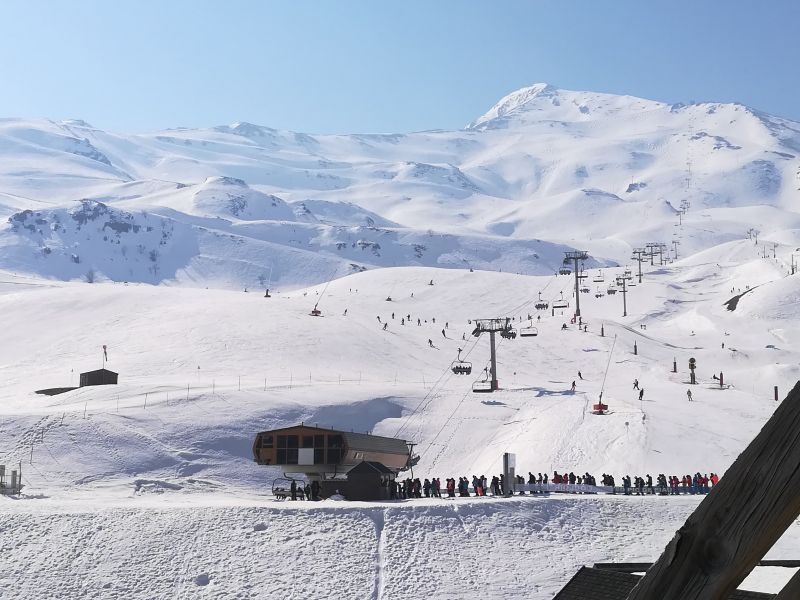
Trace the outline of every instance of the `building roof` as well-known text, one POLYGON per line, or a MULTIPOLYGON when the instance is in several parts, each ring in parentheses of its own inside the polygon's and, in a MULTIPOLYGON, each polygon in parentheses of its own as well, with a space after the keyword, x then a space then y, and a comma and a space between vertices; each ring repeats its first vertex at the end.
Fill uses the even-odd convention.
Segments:
POLYGON ((109 373, 114 375, 118 375, 118 373, 109 370, 104 368, 96 370, 94 370, 81 373, 81 375, 89 374, 102 373, 109 373))
POLYGON ((377 452, 408 455, 409 451, 408 446, 406 441, 401 439, 374 435, 363 433, 348 432, 339 430, 323 428, 307 425, 302 423, 298 425, 260 432, 259 435, 268 434, 274 434, 293 429, 300 428, 330 434, 338 434, 342 435, 349 450, 377 452))
POLYGON ((372 461, 362 461, 348 471, 348 476, 352 473, 377 473, 381 475, 395 475, 395 471, 391 470, 381 463, 372 461))
POLYGON ((401 454, 408 455, 409 451, 408 446, 406 441, 401 439, 359 433, 347 432, 341 432, 349 450, 357 450, 395 454, 401 454))
MULTIPOLYGON (((586 567, 582 567, 552 600, 625 600, 631 591, 641 578, 641 576, 619 571, 586 567)), ((730 600, 770 600, 776 597, 772 594, 737 590, 730 595, 730 600)))

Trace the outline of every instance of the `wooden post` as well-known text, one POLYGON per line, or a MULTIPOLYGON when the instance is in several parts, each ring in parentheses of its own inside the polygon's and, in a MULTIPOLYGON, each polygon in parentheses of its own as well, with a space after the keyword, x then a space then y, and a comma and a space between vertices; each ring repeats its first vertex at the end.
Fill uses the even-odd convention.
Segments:
POLYGON ((757 436, 739 456, 723 477, 678 531, 661 556, 628 596, 626 600, 703 600, 711 598, 727 598, 737 587, 800 514, 800 470, 796 469, 800 460, 800 383, 798 382, 757 436))
POLYGON ((782 590, 773 600, 793 600, 800 597, 800 570, 798 570, 782 590))

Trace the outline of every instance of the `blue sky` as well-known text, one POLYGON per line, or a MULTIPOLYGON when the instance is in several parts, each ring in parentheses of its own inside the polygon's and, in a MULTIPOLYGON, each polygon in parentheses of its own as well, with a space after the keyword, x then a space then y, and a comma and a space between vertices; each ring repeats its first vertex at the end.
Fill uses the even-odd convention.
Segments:
POLYGON ((538 81, 564 88, 628 94, 664 101, 738 101, 768 112, 800 120, 800 34, 800 1, 787 0, 758 3, 740 0, 647 2, 642 0, 490 2, 437 0, 392 2, 350 0, 326 1, 288 0, 284 2, 232 0, 4 0, 0 5, 0 116, 82 118, 101 128, 131 132, 178 126, 202 127, 242 120, 280 128, 311 132, 399 132, 437 128, 460 128, 509 92, 538 81))

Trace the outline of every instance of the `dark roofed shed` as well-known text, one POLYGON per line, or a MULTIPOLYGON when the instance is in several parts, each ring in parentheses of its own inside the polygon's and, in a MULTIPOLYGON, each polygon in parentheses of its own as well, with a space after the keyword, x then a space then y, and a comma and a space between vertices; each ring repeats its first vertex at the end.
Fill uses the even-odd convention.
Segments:
POLYGON ((118 384, 118 374, 103 367, 102 369, 86 372, 80 374, 80 387, 89 386, 114 384, 118 384))

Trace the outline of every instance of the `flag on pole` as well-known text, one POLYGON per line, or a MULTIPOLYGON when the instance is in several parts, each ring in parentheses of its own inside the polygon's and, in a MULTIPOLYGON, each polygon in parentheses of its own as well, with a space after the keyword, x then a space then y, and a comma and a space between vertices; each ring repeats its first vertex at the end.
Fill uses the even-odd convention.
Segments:
POLYGON ((106 345, 102 345, 104 357, 105 362, 106 361, 108 360, 107 355, 107 347, 106 345))

